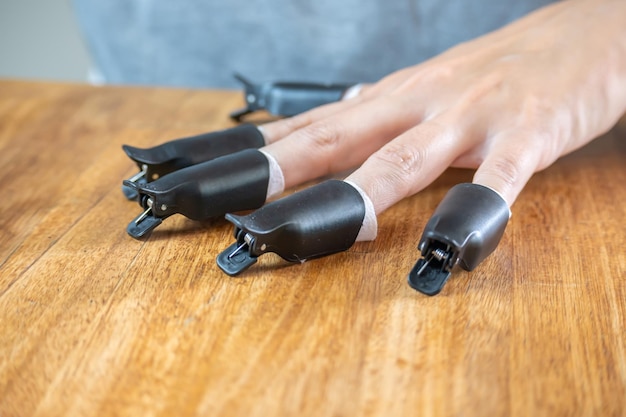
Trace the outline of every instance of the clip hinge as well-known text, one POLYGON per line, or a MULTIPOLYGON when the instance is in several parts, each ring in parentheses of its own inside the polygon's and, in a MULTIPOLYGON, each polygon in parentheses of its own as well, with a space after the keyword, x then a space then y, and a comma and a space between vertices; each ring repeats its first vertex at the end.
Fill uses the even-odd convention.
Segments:
MULTIPOLYGON (((127 233, 134 238, 138 239, 148 234, 149 233, 162 223, 163 219, 155 216, 153 207, 154 203, 151 198, 147 198, 145 202, 145 210, 127 225, 127 233)), ((129 184, 125 181, 125 185, 129 184)))
MULTIPOLYGON (((147 183, 147 176, 148 166, 145 164, 143 164, 140 171, 125 181, 129 183, 143 185, 147 183)), ((124 194, 128 200, 136 200, 139 195, 136 189, 130 186, 126 185, 122 185, 122 190, 124 194)))
POLYGON ((234 276, 244 271, 257 262, 258 255, 253 254, 255 240, 254 236, 239 229, 236 230, 237 241, 231 245, 217 256, 217 263, 221 270, 230 276, 234 276))
POLYGON ((408 282, 411 287, 427 295, 433 296, 437 294, 441 291, 451 274, 451 270, 456 262, 456 257, 449 245, 445 245, 445 249, 439 245, 432 245, 427 248, 423 257, 419 259, 409 274, 408 278, 408 282))

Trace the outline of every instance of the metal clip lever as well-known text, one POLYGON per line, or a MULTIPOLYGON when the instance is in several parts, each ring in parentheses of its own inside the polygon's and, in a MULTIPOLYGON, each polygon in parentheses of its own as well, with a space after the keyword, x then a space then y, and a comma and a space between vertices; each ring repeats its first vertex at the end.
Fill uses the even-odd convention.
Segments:
MULTIPOLYGON (((206 133, 200 135, 173 140, 148 149, 142 149, 123 144, 123 151, 140 167, 140 172, 125 181, 142 185, 154 181, 163 176, 183 168, 207 161, 245 149, 263 147, 265 142, 262 134, 256 126, 249 124, 244 124, 236 127, 219 131, 206 133)), ((131 200, 135 200, 138 196, 134 187, 123 185, 122 189, 126 197, 131 200)))
MULTIPOLYGON (((225 250, 220 253, 217 258, 218 266, 226 273, 232 277, 247 269, 257 262, 257 257, 267 250, 267 245, 260 247, 255 247, 255 238, 250 234, 235 226, 235 235, 236 241, 225 250)), ((227 220, 233 221, 228 214, 227 220)))
POLYGON ((269 164, 266 156, 257 150, 249 149, 175 171, 150 183, 142 184, 136 182, 124 181, 124 185, 133 188, 139 196, 139 203, 144 211, 128 224, 127 231, 130 236, 137 238, 144 236, 160 225, 165 218, 175 214, 181 214, 193 220, 204 220, 223 215, 228 212, 259 208, 265 202, 269 178, 269 164))
POLYGON ((322 105, 341 100, 347 90, 355 84, 322 84, 298 82, 267 82, 260 84, 254 84, 239 74, 233 76, 244 85, 244 96, 246 103, 246 107, 231 113, 231 118, 236 121, 241 121, 244 116, 259 110, 266 110, 271 114, 277 116, 292 116, 322 105))
POLYGON ((449 191, 439 205, 426 225, 418 246, 422 256, 409 273, 408 282, 411 287, 427 295, 435 295, 439 293, 447 281, 454 266, 458 264, 463 269, 471 271, 484 259, 495 250, 504 232, 510 216, 510 211, 506 203, 499 194, 487 187, 475 184, 458 184, 449 191))
POLYGON ((362 198, 357 190, 349 184, 339 180, 330 180, 268 204, 247 216, 226 215, 226 219, 235 225, 235 242, 218 255, 217 264, 227 274, 233 276, 242 272, 255 263, 260 255, 269 252, 276 253, 287 261, 298 262, 346 250, 354 243, 361 227, 365 214, 365 206, 362 198))

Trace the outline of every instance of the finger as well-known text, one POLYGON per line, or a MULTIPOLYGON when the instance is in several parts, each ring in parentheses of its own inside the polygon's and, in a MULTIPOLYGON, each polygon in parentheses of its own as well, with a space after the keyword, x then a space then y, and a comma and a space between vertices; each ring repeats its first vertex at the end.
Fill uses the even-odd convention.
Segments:
POLYGON ((421 190, 437 178, 458 156, 466 151, 472 144, 473 139, 467 130, 461 129, 458 123, 440 118, 430 120, 412 128, 388 143, 375 153, 357 170, 346 179, 355 183, 371 198, 376 214, 380 213, 397 202, 421 190))
POLYGON ((361 94, 370 87, 364 84, 358 93, 347 99, 317 107, 306 112, 287 118, 264 124, 260 128, 267 144, 275 142, 284 138, 290 134, 315 122, 331 116, 351 108, 367 100, 367 96, 361 94))
POLYGON ((528 135, 522 135, 519 131, 515 132, 506 131, 500 133, 490 141, 494 144, 490 147, 484 160, 478 168, 472 182, 492 188, 511 206, 525 185, 541 163, 542 159, 542 147, 535 138, 528 135))
POLYGON ((286 137, 263 148, 275 158, 283 171, 286 187, 290 187, 311 179, 357 166, 384 144, 421 121, 422 110, 413 98, 392 97, 385 96, 369 100, 328 117, 310 124, 286 137))

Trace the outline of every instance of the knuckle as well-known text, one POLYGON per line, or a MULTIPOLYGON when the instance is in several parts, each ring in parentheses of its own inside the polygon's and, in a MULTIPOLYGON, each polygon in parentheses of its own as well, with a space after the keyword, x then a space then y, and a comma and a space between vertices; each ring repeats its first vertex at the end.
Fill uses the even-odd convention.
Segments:
POLYGON ((370 164, 382 167, 382 174, 381 183, 394 190, 395 194, 405 197, 418 191, 422 184, 424 177, 431 174, 424 171, 431 165, 430 157, 442 151, 437 142, 442 141, 449 143, 454 143, 455 133, 453 129, 433 120, 420 124, 419 129, 414 129, 405 133, 403 141, 393 141, 384 146, 370 158, 370 164))
POLYGON ((445 63, 426 63, 409 69, 403 79, 392 91, 392 95, 402 95, 407 93, 411 94, 417 88, 423 89, 428 86, 447 85, 454 79, 455 74, 455 70, 453 65, 445 63))
POLYGON ((508 189, 514 188, 519 181, 523 180, 523 169, 517 154, 513 153, 502 155, 491 163, 489 170, 489 174, 496 178, 498 178, 502 185, 508 189))
POLYGON ((466 88, 465 92, 459 97, 458 104, 459 105, 465 108, 471 108, 483 102, 488 98, 493 96, 494 93, 503 88, 504 80, 505 82, 503 75, 498 71, 493 71, 487 74, 486 74, 466 88))
POLYGON ((425 158, 425 150, 400 144, 396 144, 392 142, 381 148, 379 152, 375 153, 372 158, 374 163, 388 166, 387 170, 390 181, 405 189, 409 188, 423 167, 425 158))
POLYGON ((283 119, 281 122, 284 127, 286 131, 295 131, 303 126, 309 123, 309 116, 305 113, 283 119))
POLYGON ((544 97, 536 93, 528 93, 524 98, 521 104, 521 109, 520 114, 522 115, 523 119, 532 122, 543 119, 546 114, 551 114, 553 110, 551 105, 547 101, 544 97))
POLYGON ((307 126, 301 130, 301 134, 304 140, 313 146, 316 150, 324 152, 334 152, 338 147, 344 135, 338 125, 331 125, 322 122, 318 122, 307 126))
POLYGON ((424 66, 422 72, 418 73, 418 77, 426 81, 445 81, 452 80, 457 74, 453 64, 448 62, 441 62, 432 65, 424 66))

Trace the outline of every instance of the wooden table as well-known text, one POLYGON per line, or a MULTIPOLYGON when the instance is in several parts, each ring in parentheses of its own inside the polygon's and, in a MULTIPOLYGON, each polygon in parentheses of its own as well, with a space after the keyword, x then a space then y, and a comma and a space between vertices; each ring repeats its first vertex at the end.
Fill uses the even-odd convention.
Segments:
POLYGON ((168 219, 145 243, 128 237, 124 227, 141 210, 135 202, 126 201, 120 190, 121 181, 137 169, 119 148, 123 143, 148 147, 170 139, 231 126, 226 114, 241 104, 240 93, 230 92, 105 87, 0 81, 0 385, 0 416, 160 415, 243 416, 307 415, 312 416, 571 416, 625 416, 626 408, 626 129, 619 128, 533 177, 515 205, 513 217, 498 250, 473 272, 457 271, 441 294, 430 299, 407 286, 405 277, 418 256, 416 247, 425 222, 450 186, 471 179, 471 171, 451 170, 420 194, 395 206, 381 217, 377 241, 359 244, 344 253, 294 266, 268 256, 240 278, 226 277, 215 265, 216 254, 232 242, 232 226, 222 219, 200 224, 178 216, 168 219))

